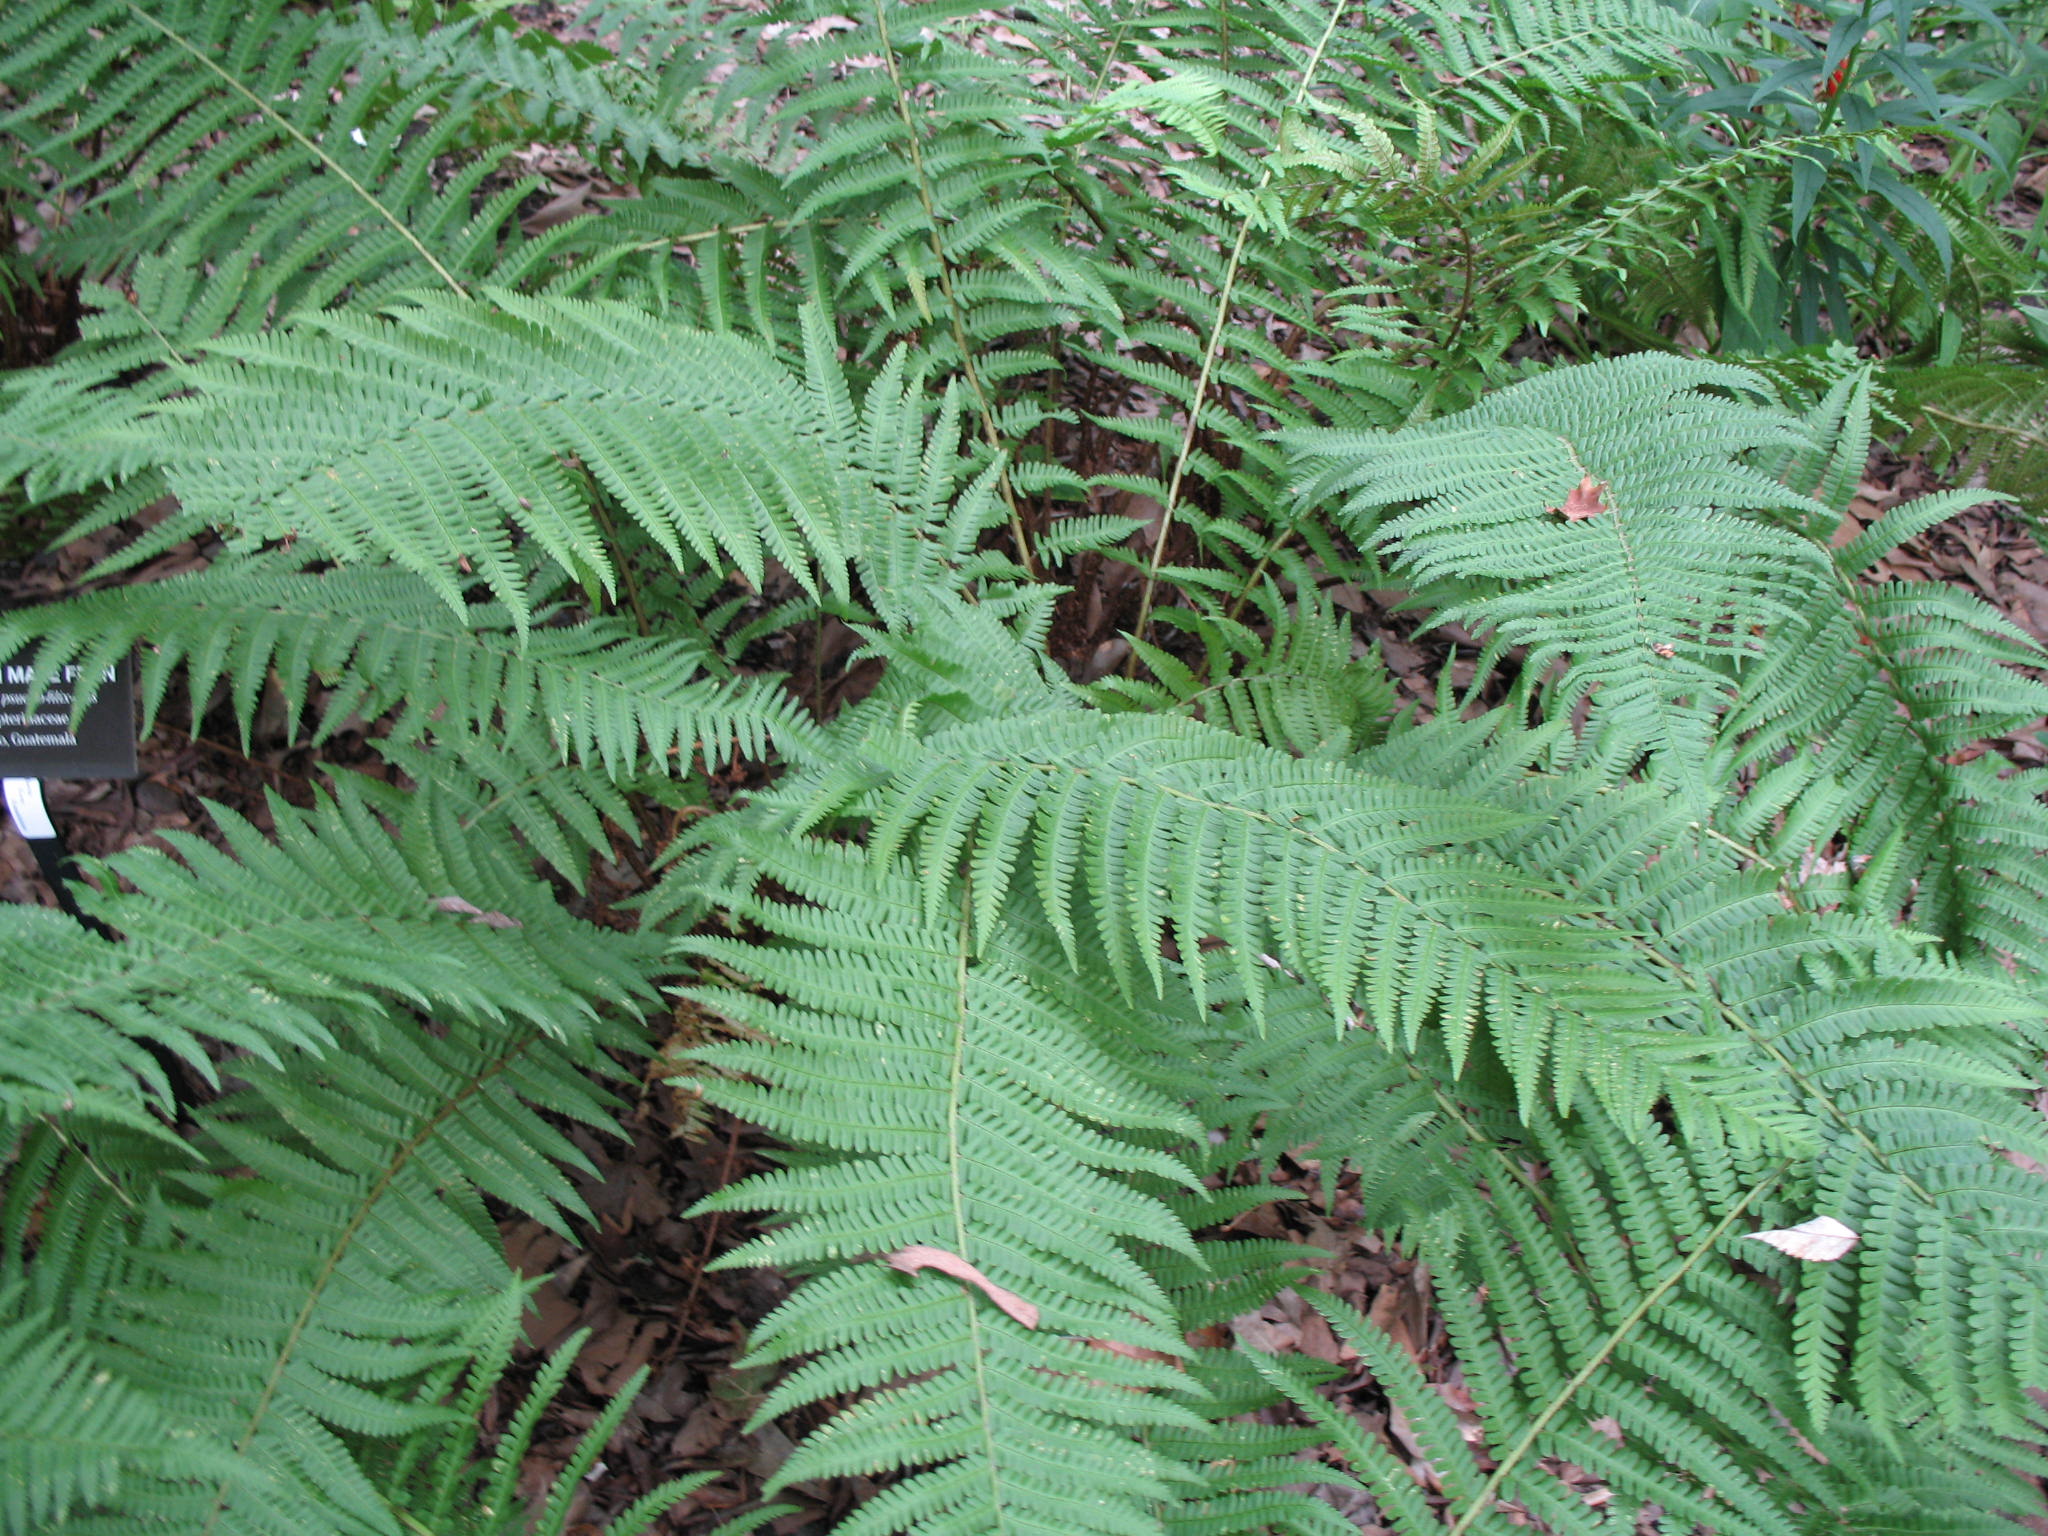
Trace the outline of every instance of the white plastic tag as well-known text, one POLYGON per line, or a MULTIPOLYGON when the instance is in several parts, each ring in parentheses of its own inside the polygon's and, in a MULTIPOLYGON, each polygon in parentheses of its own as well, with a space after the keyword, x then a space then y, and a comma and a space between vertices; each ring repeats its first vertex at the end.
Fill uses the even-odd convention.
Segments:
POLYGON ((4 796, 9 816, 22 836, 30 840, 52 840, 58 835, 45 805, 40 780, 32 778, 6 778, 4 782, 4 796))

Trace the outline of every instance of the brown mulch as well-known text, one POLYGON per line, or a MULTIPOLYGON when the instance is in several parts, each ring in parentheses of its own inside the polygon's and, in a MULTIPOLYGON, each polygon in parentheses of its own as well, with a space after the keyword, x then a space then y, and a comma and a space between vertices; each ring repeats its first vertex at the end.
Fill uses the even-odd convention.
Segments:
MULTIPOLYGON (((719 1475, 656 1529, 693 1536, 758 1503, 759 1490, 810 1424, 771 1423, 749 1433, 745 1424, 773 1383, 774 1371, 734 1371, 748 1328, 788 1294, 789 1282, 772 1270, 708 1271, 707 1264, 751 1235, 749 1225, 726 1215, 687 1221, 680 1214, 705 1195, 752 1169, 752 1131, 728 1120, 690 1137, 676 1135, 676 1120, 692 1121, 666 1087, 650 1083, 625 1118, 623 1142, 573 1133, 604 1177, 576 1180, 596 1219, 573 1243, 522 1216, 502 1222, 508 1256, 522 1273, 541 1280, 525 1325, 532 1364, 587 1330, 573 1369, 522 1470, 522 1491, 534 1495, 550 1484, 600 1410, 643 1366, 649 1373, 628 1417, 604 1451, 602 1474, 585 1479, 571 1529, 597 1528, 645 1490, 670 1477, 708 1469, 719 1475)), ((806 1536, 827 1530, 863 1490, 810 1484, 781 1496, 798 1510, 764 1527, 778 1536, 806 1536)), ((486 1419, 487 1432, 511 1413, 531 1368, 511 1375, 486 1419)))

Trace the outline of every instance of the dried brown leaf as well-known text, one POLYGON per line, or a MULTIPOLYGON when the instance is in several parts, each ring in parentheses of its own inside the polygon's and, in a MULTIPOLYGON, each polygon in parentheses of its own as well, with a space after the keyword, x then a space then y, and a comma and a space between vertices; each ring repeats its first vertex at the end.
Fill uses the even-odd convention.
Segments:
POLYGON ((1177 1366, 1181 1363, 1178 1358, 1170 1354, 1117 1340, 1090 1337, 1084 1343, 1121 1357, 1139 1361, 1148 1361, 1177 1366))
POLYGON ((911 1275, 930 1268, 980 1289, 992 1303, 1024 1327, 1034 1329, 1039 1325, 1040 1309, 1016 1293, 993 1282, 969 1261, 949 1251, 931 1245, 913 1244, 898 1250, 888 1256, 887 1263, 894 1269, 911 1275))
POLYGON ((1568 521, 1584 520, 1609 509, 1603 495, 1607 488, 1607 482, 1596 481, 1591 475, 1585 475, 1578 486, 1569 494, 1563 506, 1555 509, 1568 521))
POLYGON ((467 916, 471 921, 496 929, 517 929, 523 926, 520 921, 501 912, 482 910, 459 896, 450 895, 435 898, 431 904, 439 911, 467 916))

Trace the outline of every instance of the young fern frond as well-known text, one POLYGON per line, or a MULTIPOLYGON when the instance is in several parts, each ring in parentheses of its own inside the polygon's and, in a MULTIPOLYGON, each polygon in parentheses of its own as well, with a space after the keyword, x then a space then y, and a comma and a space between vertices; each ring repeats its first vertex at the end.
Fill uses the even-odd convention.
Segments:
MULTIPOLYGON (((523 1506, 514 1489, 544 1413, 557 1405, 557 1397, 590 1336, 580 1328, 557 1345, 500 1433, 488 1460, 479 1458, 475 1423, 512 1361, 527 1296, 526 1286, 502 1291, 500 1302, 483 1313, 469 1339, 470 1357, 426 1378, 418 1395, 421 1401, 448 1405, 447 1420, 414 1433, 389 1450, 372 1453, 371 1468, 407 1536, 424 1531, 451 1536, 566 1536, 576 1495, 632 1409, 649 1373, 644 1365, 632 1373, 590 1425, 542 1498, 538 1513, 523 1506)), ((605 1536, 637 1536, 716 1474, 700 1472, 663 1481, 606 1525, 605 1536)))
POLYGON ((1203 614, 1186 607, 1161 611, 1159 619, 1198 636, 1204 642, 1206 666, 1199 672, 1160 647, 1139 640, 1132 643, 1156 682, 1142 683, 1118 677, 1104 678, 1093 690, 1105 707, 1162 711, 1173 709, 1225 725, 1238 735, 1304 756, 1346 756, 1368 743, 1395 710, 1395 688, 1375 650, 1357 658, 1352 631, 1331 602, 1310 592, 1290 613, 1269 584, 1263 605, 1271 635, 1265 636, 1225 614, 1203 614))

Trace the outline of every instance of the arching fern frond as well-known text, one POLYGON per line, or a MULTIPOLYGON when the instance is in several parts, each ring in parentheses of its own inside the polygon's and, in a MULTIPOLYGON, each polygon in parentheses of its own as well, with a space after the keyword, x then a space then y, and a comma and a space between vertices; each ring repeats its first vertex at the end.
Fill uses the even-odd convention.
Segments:
POLYGON ((1994 951, 2012 955, 2035 977, 2048 972, 2048 817, 2040 772, 2007 772, 1996 758, 1979 760, 1980 743, 2033 725, 2048 709, 2048 688, 2025 672, 2044 660, 2040 644, 1973 594, 1938 583, 1863 580, 1868 567, 1898 544, 1994 494, 1959 490, 1897 506, 1837 550, 1827 542, 1854 489, 1871 437, 1869 378, 1861 373, 1843 380, 1810 414, 1810 447, 1782 467, 1795 484, 1814 484, 1823 500, 1820 516, 1803 519, 1799 530, 1815 549, 1828 551, 1831 602, 1814 605, 1741 680, 1737 704, 1724 726, 1737 770, 1756 769, 1755 789, 1730 809, 1726 824, 1738 837, 1755 839, 1781 864, 1798 865, 1812 849, 1837 839, 1869 861, 1854 897, 1860 910, 1891 916, 1909 910, 1915 926, 1940 937, 1958 953, 1994 951))
POLYGON ((1700 780, 1731 663, 1760 650, 1759 633, 1796 620, 1830 581, 1825 557, 1787 531, 1749 515, 1756 509, 1806 509, 1813 505, 1745 461, 1750 452, 1804 441, 1796 419, 1757 403, 1762 381, 1726 364, 1647 354, 1565 369, 1500 392, 1466 412, 1389 435, 1301 431, 1290 439, 1306 456, 1305 496, 1345 496, 1340 518, 1354 536, 1398 549, 1397 573, 1440 602, 1439 617, 1487 631, 1482 677, 1510 647, 1527 647, 1519 676, 1527 689, 1556 661, 1568 662, 1548 709, 1559 716, 1596 686, 1604 718, 1623 719, 1636 742, 1661 749, 1700 780))
MULTIPOLYGON (((526 1024, 462 1025, 439 1034, 410 1016, 355 1010, 325 1055, 292 1052, 275 1067, 240 1062, 248 1086, 201 1113, 190 1167, 113 1161, 112 1175, 55 1184, 67 1197, 41 1214, 52 1230, 98 1232, 98 1244, 58 1265, 39 1254, 30 1279, 89 1346, 97 1370, 155 1407, 168 1427, 156 1452, 124 1458, 119 1484, 100 1491, 109 1509, 223 1536, 329 1536, 336 1531, 397 1536, 400 1526, 347 1449, 360 1438, 392 1437, 440 1424, 449 1412, 417 1392, 450 1362, 464 1358, 480 1320, 514 1284, 478 1196, 484 1193, 553 1222, 577 1200, 557 1164, 583 1165, 581 1154, 539 1111, 603 1125, 603 1103, 579 1070, 594 1064, 593 1036, 564 1048, 526 1024), (59 1287, 62 1275, 82 1272, 91 1283, 59 1287)), ((17 1357, 0 1370, 16 1392, 29 1392, 17 1357)), ((90 1149, 60 1158, 92 1165, 90 1149)))
POLYGON ((253 330, 288 314, 322 308, 343 296, 366 303, 404 287, 431 284, 458 294, 474 281, 518 282, 548 249, 519 235, 515 209, 534 183, 485 190, 499 157, 476 153, 491 87, 482 43, 459 25, 435 34, 463 67, 426 79, 404 78, 374 44, 398 39, 366 10, 344 25, 274 0, 253 7, 214 0, 92 0, 76 5, 31 0, 0 17, 0 75, 13 99, 0 131, 19 140, 55 185, 37 189, 57 206, 89 193, 87 206, 44 233, 44 259, 101 280, 126 271, 138 251, 157 256, 158 289, 146 308, 161 335, 191 344, 221 330, 253 330))
POLYGON ((1167 716, 1140 719, 1064 711, 913 736, 868 735, 846 766, 786 792, 797 827, 851 812, 870 821, 869 848, 890 856, 915 833, 928 913, 937 915, 957 864, 970 871, 977 941, 986 941, 1023 866, 1070 958, 1078 962, 1082 932, 1124 989, 1165 985, 1162 945, 1170 936, 1199 998, 1212 965, 1233 976, 1256 1013, 1262 1012, 1271 958, 1317 985, 1338 1020, 1359 1004, 1387 1028, 1413 1036, 1439 1024, 1457 1061, 1483 1029, 1531 1098, 1548 1092, 1567 1105, 1581 1084, 1626 1098, 1644 1091, 1619 1042, 1667 1011, 1673 996, 1612 938, 1584 928, 1544 882, 1469 851, 1469 844, 1520 824, 1514 812, 1438 791, 1417 789, 1334 764, 1302 761, 1223 731, 1167 716), (1213 958, 1201 940, 1224 941, 1213 958))
MULTIPOLYGON (((1578 906, 1627 917, 1629 946, 1684 989, 1664 1045, 1708 1052, 1703 1091, 1684 1074, 1668 1075, 1667 1114, 1695 1159, 1731 1156, 1744 1163, 1789 1156, 1765 1224, 1790 1226, 1818 1212, 1848 1223, 1862 1238, 1847 1258, 1774 1270, 1794 1340, 1790 1369, 1814 1425, 1844 1401, 1882 1436, 1905 1423, 2024 1437, 2037 1414, 2025 1384, 2048 1373, 2048 1342, 2007 1320, 2040 1310, 2042 1279, 2027 1255, 2048 1251, 2048 1182, 2006 1160, 2005 1153, 2048 1162, 2048 1140, 2024 1090, 2038 1077, 2039 1004, 1996 966, 1946 957, 1881 914, 1838 905, 1847 881, 1794 883, 1723 838, 1701 837, 1682 798, 1648 782, 1616 786, 1595 753, 1590 767, 1528 775, 1510 799, 1530 820, 1484 845, 1508 864, 1542 873, 1578 906)), ((1510 1174, 1513 1156, 1482 1175, 1451 1160, 1424 1170, 1380 1139, 1405 1104, 1415 1146, 1484 1105, 1490 1134, 1513 1145, 1523 1137, 1506 1072, 1486 1061, 1460 1075, 1452 1098, 1434 1039, 1405 1047, 1384 1029, 1317 1041, 1284 1019, 1274 1041, 1242 1048, 1245 1062, 1277 1061, 1279 1097, 1295 1092, 1303 1105, 1268 1111, 1274 1151, 1317 1133, 1320 1158, 1353 1160, 1368 1174, 1393 1162, 1399 1178, 1362 1178, 1360 1191, 1397 1190, 1368 1220, 1405 1230, 1443 1203, 1439 1182, 1510 1174), (1428 1092, 1404 1084, 1374 1052, 1392 1053, 1428 1092), (1369 1101, 1358 1104, 1326 1082, 1356 1085, 1369 1101)), ((1454 755, 1440 743, 1422 759, 1440 765, 1454 755)), ((1457 1228, 1459 1243, 1484 1241, 1481 1228, 1457 1228)), ((1604 1168, 1617 1160, 1601 1146, 1585 1149, 1604 1168)), ((1450 1242, 1453 1228, 1438 1224, 1433 1241, 1450 1242)), ((1646 1067, 1657 1047, 1636 1047, 1646 1067)))
MULTIPOLYGON (((1209 1462, 1228 1450, 1233 1434, 1189 1410, 1210 1394, 1186 1374, 1185 1320, 1130 1250, 1136 1245, 1197 1257, 1186 1229, 1165 1203, 1128 1186, 1134 1175, 1186 1192, 1200 1188, 1176 1158, 1127 1137, 1134 1126, 1199 1141, 1200 1125, 1112 1055, 1155 1037, 1137 1006, 1070 973, 1048 928, 1018 911, 977 947, 959 884, 952 909, 933 917, 910 873, 850 848, 738 833, 721 904, 782 940, 773 948, 704 936, 683 941, 687 952, 746 970, 783 1000, 707 988, 695 996, 748 1028, 752 1039, 700 1050, 707 1096, 768 1126, 797 1150, 788 1167, 715 1194, 698 1209, 774 1209, 789 1219, 718 1263, 798 1265, 820 1271, 753 1331, 751 1359, 762 1364, 807 1357, 762 1404, 757 1420, 837 1393, 860 1393, 780 1467, 768 1490, 809 1477, 892 1468, 908 1474, 838 1527, 842 1536, 955 1531, 1163 1533, 1162 1516, 1188 1495, 1224 1493, 1250 1473, 1202 1480, 1171 1453, 1185 1439, 1209 1462), (897 1272, 934 1253, 974 1267, 951 1275, 897 1272), (753 889, 764 876, 798 901, 771 900, 753 889)), ((1300 1475, 1282 1459, 1276 1478, 1300 1475)))
POLYGON ((566 1039, 586 1034, 595 1001, 644 997, 657 948, 652 941, 594 929, 570 917, 503 846, 447 825, 432 794, 411 796, 395 840, 359 789, 344 784, 336 797, 303 812, 273 798, 274 842, 223 807, 214 813, 233 856, 185 834, 169 835, 180 859, 141 849, 92 867, 104 890, 80 890, 81 906, 125 937, 106 941, 42 909, 0 908, 11 1007, 0 1045, 1 1104, 11 1127, 36 1114, 63 1111, 135 1120, 147 1097, 169 1098, 169 1085, 137 1042, 156 1041, 211 1078, 216 1071, 204 1042, 222 1041, 252 1055, 235 1070, 243 1076, 288 1048, 319 1055, 331 1047, 330 1010, 337 1005, 376 1008, 389 998, 484 1023, 517 1018, 566 1039))
POLYGON ((1714 47, 1714 35, 1681 11, 1653 0, 1501 0, 1482 6, 1455 0, 1445 5, 1428 0, 1410 10, 1376 6, 1382 24, 1398 31, 1413 50, 1415 76, 1438 89, 1413 92, 1419 99, 1451 86, 1462 105, 1492 121, 1507 121, 1533 99, 1593 97, 1599 82, 1677 72, 1681 50, 1714 47))
MULTIPOLYGON (((1539 1175, 1494 1178, 1485 1192, 1464 1183, 1438 1220, 1461 1234, 1455 1247, 1429 1247, 1437 1296, 1480 1421, 1477 1444, 1453 1417, 1412 1360, 1375 1326, 1333 1299, 1310 1296, 1402 1412, 1441 1478, 1449 1509, 1433 1510, 1407 1467, 1300 1383, 1289 1390, 1373 1490, 1395 1531, 1509 1532, 1516 1509, 1569 1536, 1608 1530, 1658 1507, 1663 1518, 1768 1536, 1800 1536, 1843 1527, 1916 1533, 1995 1532, 2031 1500, 2031 1485, 2013 1462, 1966 1435, 1948 1440, 1923 1427, 1907 1462, 1852 1411, 1838 1408, 1824 1429, 1795 1414, 1794 1319, 1736 1258, 1784 1276, 1793 1264, 1744 1239, 1749 1228, 1792 1210, 1773 1168, 1713 1163, 1655 1133, 1625 1137, 1596 1111, 1565 1126, 1539 1116, 1518 1156, 1538 1158, 1539 1175), (1607 1494, 1589 1505, 1546 1468, 1574 1467, 1607 1494)), ((1263 1375, 1286 1384, 1285 1365, 1260 1362, 1263 1375)))
POLYGON ((667 8, 636 2, 611 8, 619 30, 604 29, 615 46, 591 41, 567 42, 544 28, 521 28, 505 10, 454 8, 433 27, 386 25, 373 11, 358 11, 329 23, 328 36, 363 62, 357 68, 392 65, 401 90, 430 82, 443 89, 450 80, 487 81, 503 89, 518 110, 526 137, 580 141, 595 151, 617 150, 641 167, 653 160, 678 167, 696 160, 699 146, 681 130, 685 94, 696 81, 691 37, 667 8))
POLYGON ((485 582, 522 630, 531 619, 515 530, 579 579, 611 589, 617 575, 590 501, 590 476, 675 562, 733 560, 757 587, 772 556, 811 591, 847 589, 841 507, 861 499, 858 483, 828 452, 822 424, 801 389, 754 343, 669 326, 621 305, 493 294, 494 301, 419 296, 376 317, 311 317, 271 335, 218 343, 206 359, 169 370, 183 398, 143 401, 137 416, 88 445, 11 441, 0 476, 30 473, 32 495, 86 488, 142 465, 160 466, 181 510, 121 556, 127 561, 200 529, 224 528, 238 549, 304 536, 333 558, 390 561, 420 576, 457 610, 472 579, 485 582))
POLYGON ((226 1463, 188 1433, 176 1435, 162 1405, 96 1366, 82 1340, 64 1328, 51 1311, 22 1307, 23 1287, 18 1282, 0 1289, 0 1383, 20 1385, 0 1396, 0 1531, 9 1536, 31 1536, 54 1529, 73 1508, 118 1503, 124 1475, 143 1470, 159 1476, 183 1461, 188 1469, 220 1475, 226 1463))
POLYGON ((1985 1430, 2025 1436, 2039 1411, 2020 1385, 2043 1369, 2035 1329, 2012 1322, 2039 1312, 2038 1278, 2015 1254, 2038 1251, 2048 1190, 1983 1143, 2014 1136, 2039 1147, 2029 1108, 1973 1069, 1965 1053, 1941 1051, 1947 1000, 1843 983, 1821 1006, 1799 996, 1793 981, 1812 942, 1774 958, 1755 931, 1726 945, 1728 978, 1751 976, 1750 1007, 1772 990, 1794 1017, 1769 1026, 1778 1059, 1759 1053, 1754 1064, 1807 1094, 1829 1128, 1821 1155, 1786 1160, 1641 1123, 1626 1129, 1593 1107, 1564 1120, 1516 1111, 1504 1077, 1470 1069, 1455 1085, 1431 1047, 1404 1060, 1365 1028, 1332 1035, 1308 1007, 1274 1005, 1266 1038, 1236 1041, 1220 1016, 1197 1115, 1235 1130, 1216 1150, 1222 1164, 1298 1148, 1320 1160, 1326 1184, 1355 1168, 1363 1221, 1428 1264, 1461 1361, 1487 1435, 1475 1446, 1406 1356, 1363 1320, 1324 1306, 1422 1442, 1452 1503, 1441 1517, 1419 1493, 1410 1467, 1299 1386, 1291 1389, 1371 1488, 1395 1530, 1508 1531, 1495 1500, 1507 1500, 1564 1532, 1601 1530, 1648 1504, 1725 1529, 1818 1532, 1872 1500, 1919 1533, 1940 1531, 1947 1500, 1977 1468, 2002 1469, 1963 1506, 1986 1531, 1996 1511, 2021 1509, 2027 1485, 1985 1430), (1846 1259, 1801 1263, 1739 1239, 1751 1229, 1794 1225, 1818 1212, 1848 1219, 1860 1240, 1846 1259), (1880 1008, 1889 1027, 1919 1023, 1926 1047, 1885 1041, 1870 1050, 1819 1044, 1811 1020, 1880 1008), (1561 1460, 1582 1468, 1614 1497, 1588 1510, 1544 1470, 1561 1460), (1962 1372, 1961 1394, 1927 1390, 1947 1368, 1962 1372), (1893 1426, 1913 1425, 1910 1454, 1893 1426))
POLYGON ((315 691, 324 696, 311 735, 317 744, 349 719, 398 714, 389 741, 402 745, 428 735, 446 739, 488 731, 545 744, 558 758, 616 777, 701 749, 714 766, 732 754, 765 757, 771 741, 803 742, 812 734, 800 707, 773 678, 729 679, 705 676, 717 659, 689 641, 642 638, 624 621, 541 611, 523 638, 504 607, 486 603, 451 609, 424 579, 400 568, 369 564, 308 571, 293 554, 265 554, 154 583, 130 585, 0 617, 0 649, 11 655, 35 643, 39 672, 75 662, 91 675, 139 647, 143 730, 150 729, 176 670, 186 671, 191 697, 204 701, 223 682, 246 741, 267 683, 275 683, 289 732, 311 713, 315 691))

